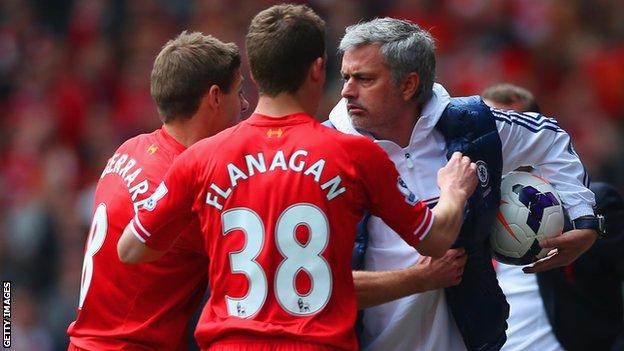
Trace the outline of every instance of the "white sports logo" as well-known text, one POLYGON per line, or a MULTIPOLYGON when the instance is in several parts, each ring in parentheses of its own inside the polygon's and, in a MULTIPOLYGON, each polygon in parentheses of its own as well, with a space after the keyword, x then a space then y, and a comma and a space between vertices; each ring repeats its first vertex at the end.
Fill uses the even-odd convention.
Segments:
POLYGON ((154 211, 158 201, 164 197, 167 194, 168 190, 166 186, 163 182, 161 182, 154 192, 146 201, 142 207, 149 211, 154 211))
POLYGON ((489 183, 489 175, 487 167, 487 165, 484 161, 480 160, 476 162, 478 179, 480 183, 481 187, 486 187, 489 183))
POLYGON ((397 187, 400 192, 405 196, 405 201, 409 204, 411 205, 415 205, 417 201, 415 194, 411 192, 411 191, 407 186, 407 185, 400 176, 399 176, 397 180, 397 187))

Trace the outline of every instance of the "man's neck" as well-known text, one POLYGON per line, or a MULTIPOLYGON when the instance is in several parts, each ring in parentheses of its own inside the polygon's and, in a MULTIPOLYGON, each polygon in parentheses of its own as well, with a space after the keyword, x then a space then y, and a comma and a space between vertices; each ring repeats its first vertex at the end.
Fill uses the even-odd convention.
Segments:
POLYGON ((388 125, 387 128, 379 128, 374 135, 377 139, 392 141, 402 148, 409 146, 412 134, 415 126, 420 117, 421 109, 422 108, 418 107, 414 109, 409 109, 404 112, 402 118, 398 118, 393 125, 388 125))
POLYGON ((276 96, 260 95, 258 103, 254 112, 260 114, 276 118, 279 118, 297 113, 303 112, 312 115, 316 112, 316 106, 311 106, 303 101, 296 95, 286 93, 282 93, 276 96))
POLYGON ((217 134, 221 130, 216 130, 216 128, 208 128, 205 126, 197 126, 198 118, 192 118, 187 120, 175 120, 169 123, 165 123, 163 126, 167 133, 178 142, 188 148, 189 147, 200 140, 217 134))

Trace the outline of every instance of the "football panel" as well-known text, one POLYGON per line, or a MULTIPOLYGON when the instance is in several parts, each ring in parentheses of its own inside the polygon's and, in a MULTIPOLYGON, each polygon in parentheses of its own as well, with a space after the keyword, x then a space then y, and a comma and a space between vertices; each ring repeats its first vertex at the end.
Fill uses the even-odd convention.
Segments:
POLYGON ((533 240, 530 247, 525 254, 518 256, 510 256, 499 252, 493 251, 493 257, 498 261, 506 264, 522 266, 535 262, 539 258, 536 256, 540 255, 542 250, 537 240, 533 240))
POLYGON ((522 257, 529 248, 531 244, 531 241, 527 240, 522 228, 516 224, 510 223, 506 226, 501 223, 500 218, 497 218, 494 228, 490 236, 491 247, 497 252, 503 255, 517 258, 522 257))

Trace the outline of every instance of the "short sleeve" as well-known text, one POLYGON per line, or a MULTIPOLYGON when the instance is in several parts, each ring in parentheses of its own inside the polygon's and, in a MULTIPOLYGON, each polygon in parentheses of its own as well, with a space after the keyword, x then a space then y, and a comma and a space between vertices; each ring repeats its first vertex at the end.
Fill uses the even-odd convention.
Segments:
POLYGON ((131 222, 131 229, 137 238, 152 249, 163 251, 167 250, 180 234, 186 229, 187 225, 193 218, 192 206, 194 198, 195 179, 193 170, 195 166, 192 157, 185 152, 178 157, 168 171, 163 181, 138 210, 131 222))

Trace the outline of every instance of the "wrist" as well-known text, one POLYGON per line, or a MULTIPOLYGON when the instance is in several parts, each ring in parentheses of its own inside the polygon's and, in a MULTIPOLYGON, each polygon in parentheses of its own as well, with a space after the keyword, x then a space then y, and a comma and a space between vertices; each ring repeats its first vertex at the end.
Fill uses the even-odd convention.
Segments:
POLYGON ((419 263, 405 269, 405 274, 406 282, 405 286, 409 286, 409 291, 406 293, 409 295, 416 293, 420 293, 431 289, 432 281, 431 277, 429 277, 428 270, 425 265, 419 263))
POLYGON ((584 229, 593 230, 597 234, 598 238, 603 238, 606 233, 604 219, 603 215, 585 215, 577 218, 571 221, 572 229, 584 229))

